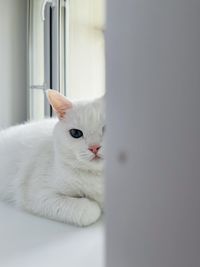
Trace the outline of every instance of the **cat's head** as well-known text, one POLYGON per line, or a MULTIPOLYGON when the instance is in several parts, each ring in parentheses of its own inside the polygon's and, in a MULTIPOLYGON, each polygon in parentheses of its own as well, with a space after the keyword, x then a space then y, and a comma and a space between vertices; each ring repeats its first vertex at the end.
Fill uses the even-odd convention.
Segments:
POLYGON ((59 120, 55 127, 54 133, 56 150, 58 155, 63 162, 70 165, 75 168, 94 171, 101 171, 103 167, 104 155, 104 144, 105 118, 104 101, 103 97, 92 101, 86 101, 72 102, 56 91, 48 89, 47 94, 49 101, 57 115, 59 120))

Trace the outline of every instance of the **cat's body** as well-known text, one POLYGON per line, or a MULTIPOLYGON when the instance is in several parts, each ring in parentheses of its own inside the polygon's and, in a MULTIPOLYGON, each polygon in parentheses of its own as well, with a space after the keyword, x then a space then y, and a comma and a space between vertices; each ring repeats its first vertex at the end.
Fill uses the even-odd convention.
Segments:
POLYGON ((82 226, 88 225, 96 221, 100 216, 103 203, 103 172, 102 153, 99 145, 99 154, 94 156, 89 147, 94 144, 98 144, 102 146, 102 138, 103 134, 102 130, 103 124, 102 104, 98 101, 97 102, 73 104, 69 109, 66 115, 59 120, 55 119, 48 119, 40 121, 9 128, 0 132, 0 198, 11 202, 24 209, 36 214, 60 221, 72 223, 82 226), (71 128, 77 128, 83 130, 83 136, 79 138, 74 138, 68 133, 71 128))

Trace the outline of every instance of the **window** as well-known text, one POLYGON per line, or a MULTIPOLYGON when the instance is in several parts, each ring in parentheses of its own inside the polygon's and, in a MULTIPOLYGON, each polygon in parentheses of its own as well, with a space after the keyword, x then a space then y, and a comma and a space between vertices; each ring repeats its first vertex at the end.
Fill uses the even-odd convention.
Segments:
POLYGON ((72 99, 91 98, 99 96, 103 94, 105 90, 104 36, 104 0, 56 0, 52 1, 36 0, 29 0, 29 27, 28 31, 29 37, 29 119, 40 119, 46 116, 51 116, 51 111, 44 93, 45 89, 50 88, 55 89, 72 99))

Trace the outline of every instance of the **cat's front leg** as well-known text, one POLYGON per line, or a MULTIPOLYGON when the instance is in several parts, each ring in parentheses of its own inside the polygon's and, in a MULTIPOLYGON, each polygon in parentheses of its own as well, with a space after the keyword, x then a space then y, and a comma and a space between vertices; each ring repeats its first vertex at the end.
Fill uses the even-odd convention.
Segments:
POLYGON ((23 206, 27 210, 35 214, 66 223, 74 224, 80 226, 87 226, 96 222, 99 218, 101 214, 101 210, 97 202, 90 200, 86 198, 79 198, 66 196, 58 194, 52 194, 47 196, 43 196, 39 199, 31 201, 25 202, 23 206))

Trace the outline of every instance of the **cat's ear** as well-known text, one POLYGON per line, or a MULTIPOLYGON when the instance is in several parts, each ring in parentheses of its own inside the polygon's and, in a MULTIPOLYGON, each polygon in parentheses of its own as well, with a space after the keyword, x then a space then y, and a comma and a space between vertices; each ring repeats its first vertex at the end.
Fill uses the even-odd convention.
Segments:
POLYGON ((58 115, 59 119, 62 119, 66 113, 68 109, 72 108, 72 104, 65 96, 61 95, 58 91, 49 89, 49 90, 46 91, 47 97, 53 109, 56 113, 58 115))

